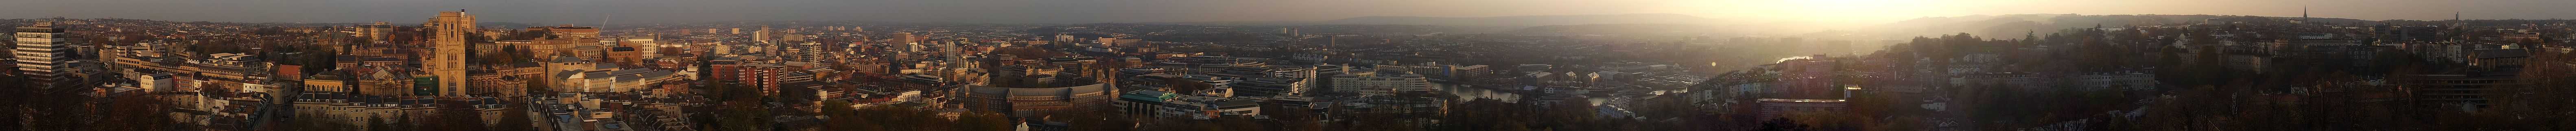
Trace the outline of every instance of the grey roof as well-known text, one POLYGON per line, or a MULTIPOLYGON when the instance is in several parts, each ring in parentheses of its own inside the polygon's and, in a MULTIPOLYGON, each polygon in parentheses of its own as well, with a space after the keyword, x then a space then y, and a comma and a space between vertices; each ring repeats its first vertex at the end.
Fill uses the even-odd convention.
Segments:
POLYGON ((613 75, 625 75, 640 74, 655 71, 657 71, 653 69, 626 69, 622 70, 616 70, 611 72, 610 74, 613 75))
POLYGON ((580 62, 584 61, 583 59, 576 57, 560 56, 558 56, 553 59, 549 62, 558 63, 565 63, 576 62, 580 62))
POLYGON ((668 76, 674 74, 675 74, 675 72, 664 70, 653 70, 651 71, 638 74, 637 76, 652 77, 657 77, 668 76))
POLYGON ((558 79, 567 78, 576 75, 578 75, 583 74, 579 71, 573 71, 567 70, 565 71, 558 71, 557 75, 552 79, 558 79))
POLYGON ((613 75, 609 75, 608 72, 582 72, 584 73, 580 73, 585 77, 583 78, 591 78, 593 79, 610 77, 613 75))

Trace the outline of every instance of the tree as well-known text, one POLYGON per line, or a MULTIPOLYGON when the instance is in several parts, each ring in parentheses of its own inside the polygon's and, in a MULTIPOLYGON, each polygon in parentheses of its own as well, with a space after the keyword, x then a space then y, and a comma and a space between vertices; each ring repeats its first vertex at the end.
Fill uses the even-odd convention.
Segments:
POLYGON ((406 114, 396 116, 392 123, 387 123, 389 129, 395 131, 415 131, 418 126, 414 124, 415 120, 410 115, 406 114))
POLYGON ((524 91, 529 95, 552 95, 553 92, 555 92, 545 80, 546 79, 524 79, 527 83, 525 88, 521 90, 524 91))
POLYGON ((821 106, 819 114, 823 115, 826 123, 822 129, 826 130, 845 131, 858 131, 866 128, 866 124, 862 115, 858 113, 851 103, 844 101, 833 100, 824 102, 821 106))
POLYGON ((991 113, 970 113, 968 114, 961 114, 956 121, 956 128, 960 131, 1001 131, 1012 130, 1014 125, 1011 120, 1001 114, 991 113))
POLYGON ((536 130, 535 123, 530 116, 530 108, 525 104, 510 104, 508 109, 506 109, 497 123, 498 124, 491 128, 498 131, 532 131, 536 130))
POLYGON ((1080 131, 1129 131, 1134 129, 1130 128, 1136 125, 1134 118, 1124 117, 1119 117, 1116 115, 1108 115, 1108 113, 1082 113, 1078 114, 1062 114, 1053 116, 1049 121, 1059 121, 1064 122, 1069 125, 1072 125, 1069 130, 1080 131))
POLYGON ((380 117, 370 116, 367 124, 367 131, 394 131, 393 125, 390 124, 384 119, 380 117))
POLYGON ((1756 131, 1805 131, 1809 130, 1809 126, 1797 122, 1786 118, 1781 118, 1779 119, 1775 119, 1768 121, 1763 122, 1760 127, 1756 131))
POLYGON ((107 106, 109 112, 122 112, 120 113, 97 113, 102 116, 98 123, 116 123, 114 124, 92 124, 90 129, 99 130, 166 130, 170 127, 176 125, 175 121, 170 119, 165 113, 170 112, 168 104, 147 95, 135 94, 119 95, 111 102, 107 106))
POLYGON ((720 111, 719 118, 715 123, 717 123, 717 129, 722 130, 747 131, 758 130, 768 130, 769 120, 767 109, 758 107, 755 105, 739 105, 742 104, 757 104, 755 103, 740 103, 728 102, 727 107, 720 111))
POLYGON ((1200 90, 1210 89, 1214 87, 1214 85, 1194 80, 1174 78, 1170 79, 1165 79, 1165 83, 1176 93, 1195 93, 1200 90))
POLYGON ((732 84, 714 84, 714 90, 722 92, 713 98, 721 103, 714 122, 718 130, 764 130, 769 129, 770 112, 764 105, 762 94, 757 93, 757 89, 732 84))
POLYGON ((423 123, 427 130, 453 131, 480 131, 489 130, 482 120, 480 112, 473 102, 461 100, 439 100, 437 112, 438 116, 433 116, 436 122, 423 123))

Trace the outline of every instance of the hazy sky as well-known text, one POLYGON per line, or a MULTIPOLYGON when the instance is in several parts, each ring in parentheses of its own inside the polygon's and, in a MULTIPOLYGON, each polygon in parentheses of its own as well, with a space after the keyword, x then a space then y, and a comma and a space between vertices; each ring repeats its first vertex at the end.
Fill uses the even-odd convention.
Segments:
POLYGON ((1313 21, 1365 16, 1433 16, 1456 17, 1649 13, 1683 14, 1744 22, 1781 22, 1876 23, 1915 18, 1987 14, 2184 14, 2298 16, 2300 7, 2310 7, 2314 16, 2373 20, 2394 19, 2450 19, 2452 11, 2462 12, 2470 19, 2531 19, 2576 18, 2576 0, 0 0, 0 14, 0 18, 129 18, 184 21, 265 22, 360 22, 383 21, 414 24, 440 11, 465 9, 488 22, 529 22, 551 24, 599 24, 603 18, 616 23, 700 22, 754 20, 855 20, 933 22, 1064 23, 1125 22, 1268 21, 1313 21))

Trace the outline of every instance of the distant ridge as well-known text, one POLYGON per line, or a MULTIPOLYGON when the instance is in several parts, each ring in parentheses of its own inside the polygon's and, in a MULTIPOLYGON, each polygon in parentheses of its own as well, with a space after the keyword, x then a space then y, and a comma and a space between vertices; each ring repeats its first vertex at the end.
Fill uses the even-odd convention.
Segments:
MULTIPOLYGON (((1947 34, 1968 33, 1979 35, 2015 36, 2027 34, 2046 34, 2070 28, 2089 28, 2098 26, 2113 28, 2132 26, 2176 24, 2190 24, 2211 22, 2234 23, 2285 24, 2290 19, 2300 19, 2295 17, 2242 16, 2238 15, 2172 15, 2150 14, 2098 15, 2068 14, 2008 14, 2006 15, 1975 15, 1948 17, 1927 17, 1900 21, 1878 25, 1866 30, 1875 30, 1889 34, 1884 36, 1935 36, 1947 34)), ((2385 21, 2376 21, 2340 18, 2330 18, 2318 17, 2306 19, 2313 23, 2325 23, 2343 25, 2361 24, 2366 25, 2381 24, 2385 21)))
POLYGON ((1563 25, 1614 24, 1678 24, 1711 23, 1717 20, 1689 15, 1654 13, 1656 14, 1617 14, 1595 15, 1553 15, 1519 16, 1475 17, 1429 17, 1407 16, 1371 16, 1322 21, 1312 24, 1357 25, 1431 25, 1454 26, 1530 26, 1563 25))

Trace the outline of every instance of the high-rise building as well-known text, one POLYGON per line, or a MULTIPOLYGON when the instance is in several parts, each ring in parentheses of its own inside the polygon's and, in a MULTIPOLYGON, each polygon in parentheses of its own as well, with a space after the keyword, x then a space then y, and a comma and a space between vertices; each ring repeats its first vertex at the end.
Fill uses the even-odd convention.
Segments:
POLYGON ((814 42, 805 42, 807 43, 800 44, 797 49, 800 55, 797 60, 801 62, 821 62, 826 55, 823 44, 814 42))
POLYGON ((921 42, 919 38, 908 32, 897 32, 891 37, 897 41, 894 43, 917 43, 921 42))
POLYGON ((943 67, 964 69, 967 62, 960 54, 960 48, 957 44, 961 43, 961 41, 957 41, 942 40, 934 43, 938 43, 938 48, 940 48, 941 58, 945 63, 943 67))
POLYGON ((73 59, 67 57, 73 50, 70 42, 63 37, 66 30, 53 26, 51 22, 38 22, 31 25, 18 27, 14 34, 16 47, 12 54, 16 57, 15 65, 20 73, 20 76, 33 79, 38 83, 37 87, 49 87, 71 68, 68 61, 73 59))
POLYGON ((770 34, 772 33, 769 26, 759 26, 759 30, 755 31, 753 39, 755 41, 765 43, 770 42, 770 34))
POLYGON ((1299 30, 1300 29, 1291 27, 1289 28, 1283 28, 1282 31, 1283 34, 1291 37, 1300 36, 1303 34, 1300 34, 1299 30))
POLYGON ((436 82, 429 86, 436 91, 438 96, 461 96, 467 79, 465 68, 467 59, 465 51, 469 48, 467 38, 470 32, 477 31, 475 16, 465 13, 464 10, 450 12, 441 12, 429 21, 425 27, 434 30, 433 34, 434 56, 424 64, 426 69, 432 72, 436 82))
POLYGON ((720 81, 740 81, 742 69, 746 61, 740 58, 732 57, 721 57, 710 60, 706 63, 708 72, 707 76, 707 80, 720 81))

